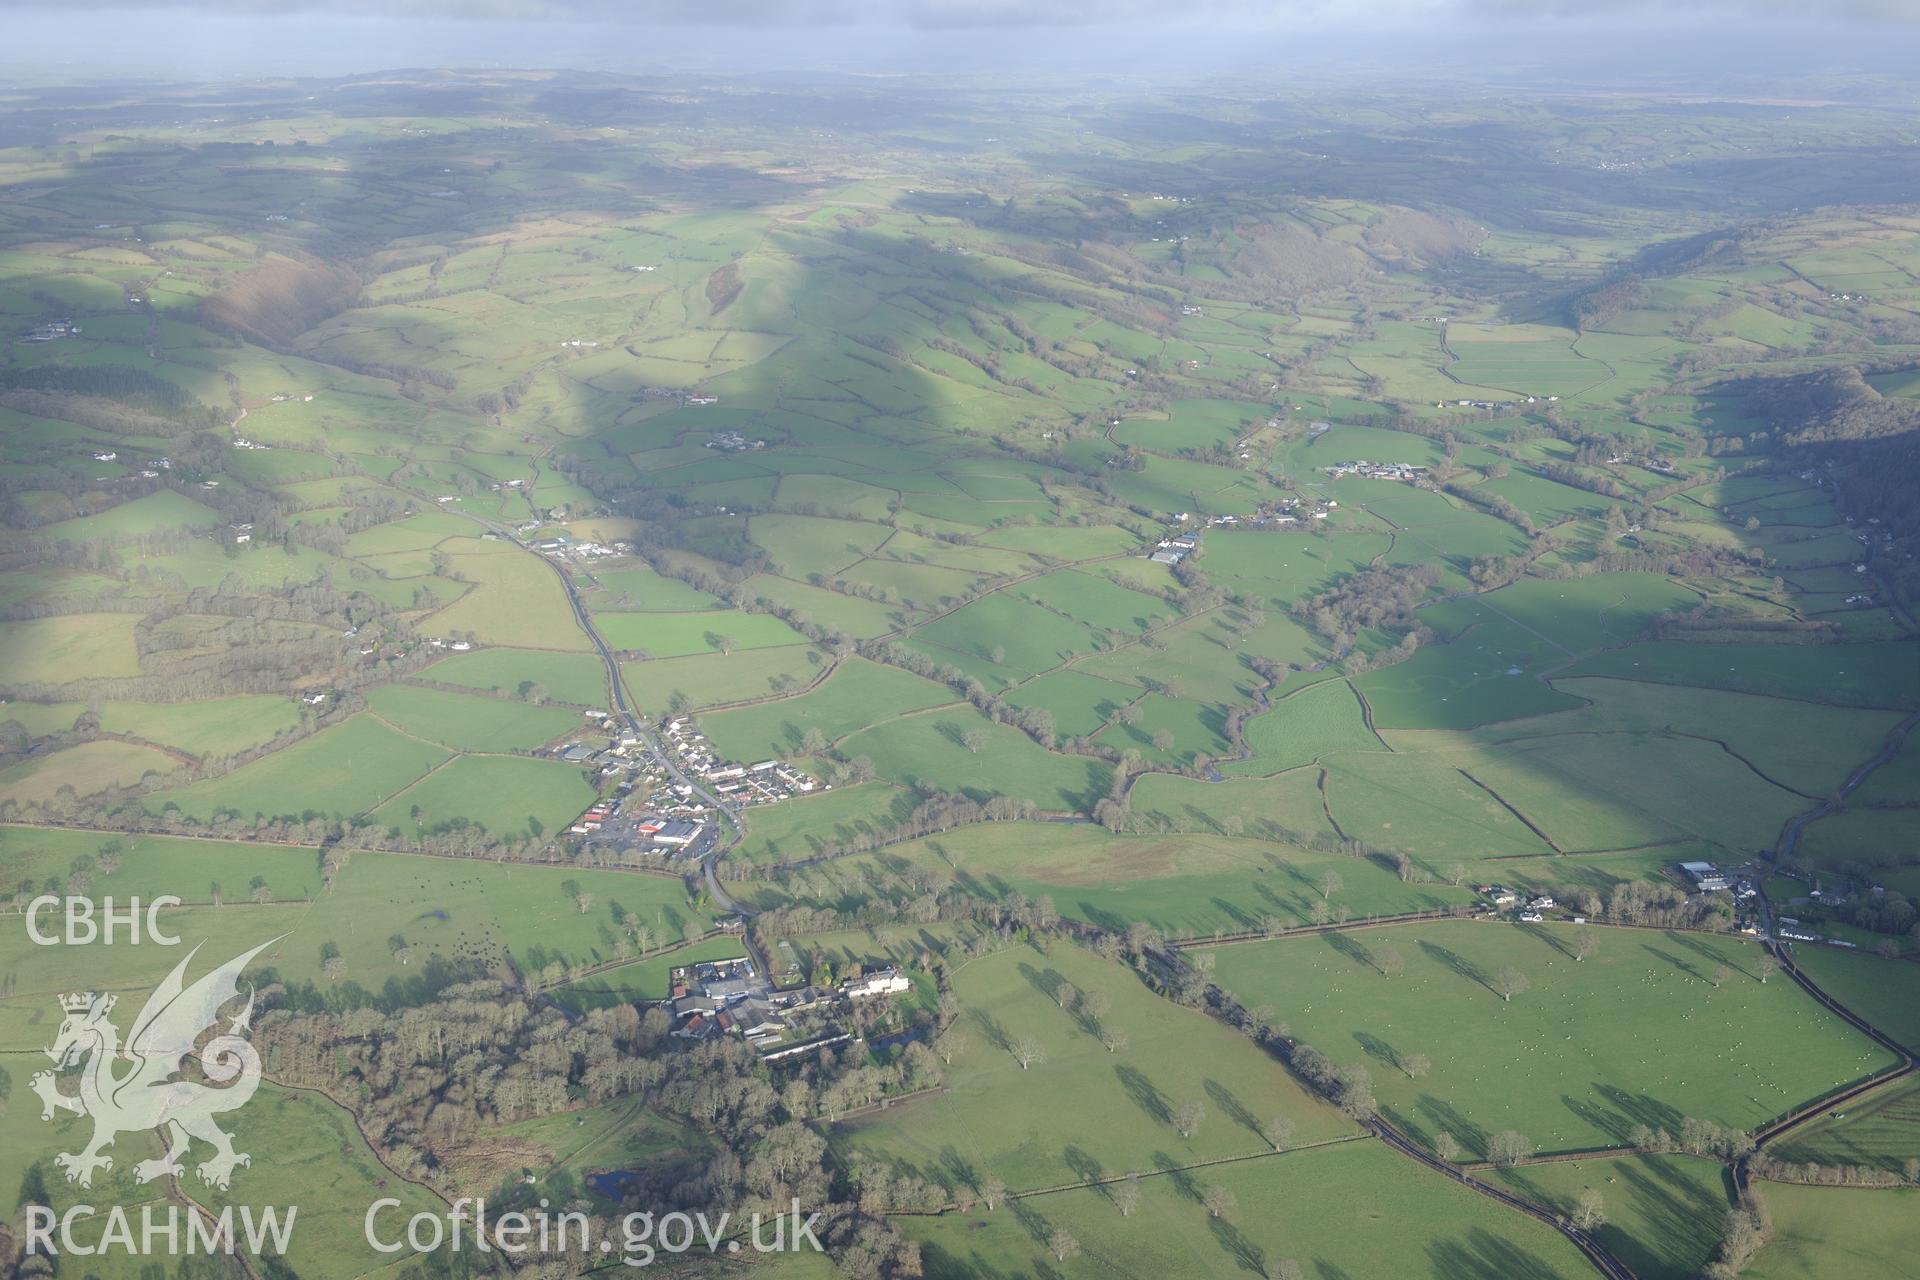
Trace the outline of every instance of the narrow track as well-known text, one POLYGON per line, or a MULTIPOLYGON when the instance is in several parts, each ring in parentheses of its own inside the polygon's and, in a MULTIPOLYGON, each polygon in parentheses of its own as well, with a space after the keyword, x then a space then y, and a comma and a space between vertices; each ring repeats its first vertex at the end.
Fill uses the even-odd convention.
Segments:
POLYGON ((1894 726, 1875 755, 1855 769, 1833 794, 1816 807, 1789 819, 1783 828, 1775 849, 1775 861, 1793 856, 1806 829, 1812 823, 1837 811, 1851 793, 1855 790, 1875 771, 1890 761, 1900 749, 1911 732, 1920 722, 1920 711, 1909 716, 1894 726))

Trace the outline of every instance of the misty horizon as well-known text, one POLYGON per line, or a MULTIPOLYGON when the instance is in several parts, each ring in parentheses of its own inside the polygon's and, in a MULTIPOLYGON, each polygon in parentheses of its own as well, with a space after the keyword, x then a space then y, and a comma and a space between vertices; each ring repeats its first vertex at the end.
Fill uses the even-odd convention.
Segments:
POLYGON ((1806 5, 1695 4, 1668 11, 1631 3, 1600 12, 1487 0, 1393 5, 1366 11, 1339 4, 1296 5, 1277 12, 1235 3, 1203 5, 1174 17, 1149 17, 1135 4, 853 5, 759 6, 716 24, 705 7, 671 4, 613 21, 603 5, 461 4, 411 6, 400 15, 320 11, 299 4, 65 5, 11 2, 0 82, 21 85, 110 80, 159 83, 274 77, 323 78, 401 69, 540 70, 752 76, 795 74, 990 76, 1000 72, 1177 80, 1208 76, 1270 82, 1275 91, 1325 77, 1383 75, 1573 92, 1624 87, 1784 99, 1871 98, 1911 106, 1912 93, 1895 79, 1920 49, 1919 8, 1907 4, 1853 5, 1809 17, 1806 5))

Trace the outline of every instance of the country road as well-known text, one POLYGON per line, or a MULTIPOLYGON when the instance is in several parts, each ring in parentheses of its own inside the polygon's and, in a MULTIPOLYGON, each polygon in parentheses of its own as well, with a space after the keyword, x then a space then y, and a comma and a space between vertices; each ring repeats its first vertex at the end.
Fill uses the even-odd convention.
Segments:
POLYGON ((537 557, 557 574, 578 622, 606 666, 614 707, 653 757, 670 775, 716 808, 732 829, 732 836, 724 842, 717 841, 701 859, 701 871, 712 899, 724 909, 747 918, 755 913, 730 896, 720 884, 715 866, 726 851, 739 844, 744 832, 738 813, 683 770, 675 756, 664 748, 627 701, 624 682, 614 653, 596 628, 566 568, 529 547, 509 530, 498 530, 515 545, 537 557))
POLYGON ((701 872, 711 898, 723 909, 747 918, 757 913, 727 894, 715 871, 721 857, 740 843, 745 831, 738 812, 683 770, 675 756, 666 750, 627 701, 625 684, 612 650, 598 630, 565 567, 530 547, 511 527, 472 512, 456 508, 451 513, 470 519, 532 556, 556 574, 581 629, 589 639, 606 668, 610 692, 616 710, 651 755, 670 775, 712 805, 732 830, 731 838, 716 843, 701 859, 701 872))

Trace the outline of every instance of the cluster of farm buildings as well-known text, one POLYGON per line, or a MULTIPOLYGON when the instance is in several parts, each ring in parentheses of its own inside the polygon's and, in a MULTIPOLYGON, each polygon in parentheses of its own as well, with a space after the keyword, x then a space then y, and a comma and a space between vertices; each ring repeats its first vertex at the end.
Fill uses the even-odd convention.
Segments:
POLYGON ((1197 537, 1191 534, 1181 534, 1160 540, 1155 550, 1150 553, 1148 558, 1153 562, 1169 565, 1177 565, 1197 548, 1197 537))
POLYGON ((1672 464, 1654 455, 1633 453, 1629 452, 1611 455, 1608 460, 1609 465, 1629 465, 1663 474, 1676 474, 1677 470, 1672 464))
POLYGON ((1516 918, 1523 922, 1539 922, 1545 919, 1544 912, 1556 909, 1556 900, 1546 894, 1529 897, 1516 890, 1498 884, 1478 886, 1476 891, 1497 909, 1507 909, 1516 912, 1516 918))
MULTIPOLYGON (((1263 503, 1255 513, 1246 517, 1230 514, 1213 515, 1205 518, 1205 527, 1232 529, 1244 526, 1254 528, 1284 528, 1301 524, 1302 516, 1318 521, 1327 519, 1339 505, 1337 500, 1327 499, 1306 503, 1296 496, 1271 503, 1263 503)), ((1146 555, 1152 562, 1176 566, 1198 548, 1199 533, 1182 530, 1196 518, 1191 513, 1180 512, 1170 515, 1176 528, 1159 540, 1146 555)))
POLYGON ((81 335, 81 328, 69 319, 41 324, 26 330, 17 335, 17 342, 48 342, 81 335))
MULTIPOLYGON (((1696 892, 1702 894, 1725 893, 1732 897, 1736 905, 1757 899, 1757 890, 1750 880, 1740 875, 1723 871, 1711 863, 1700 861, 1678 863, 1677 869, 1696 892)), ((1513 911, 1521 922, 1538 922, 1545 919, 1545 914, 1560 907, 1550 895, 1534 895, 1499 884, 1476 885, 1476 891, 1494 910, 1513 911)), ((1575 916, 1575 923, 1585 923, 1584 919, 1575 916)))
MULTIPOLYGON (((576 541, 563 534, 554 533, 528 544, 535 552, 554 560, 591 561, 631 553, 632 545, 624 542, 601 543, 589 540, 576 541)), ((538 530, 539 524, 535 521, 531 527, 538 530)))
MULTIPOLYGON (((1736 929, 1750 936, 1763 936, 1764 918, 1758 913, 1759 890, 1744 871, 1728 871, 1706 861, 1679 862, 1674 870, 1699 895, 1724 894, 1733 900, 1736 929)), ((1519 922, 1542 922, 1550 911, 1565 910, 1551 896, 1531 894, 1498 884, 1476 885, 1476 890, 1491 911, 1509 913, 1519 922)), ((1859 944, 1843 938, 1823 935, 1796 915, 1777 915, 1772 919, 1771 936, 1785 942, 1820 943, 1844 949, 1855 949, 1859 944)), ((1804 895, 1791 899, 1796 908, 1804 904, 1816 911, 1840 907, 1851 901, 1849 893, 1843 889, 1823 889, 1815 885, 1804 895)), ((1876 885, 1862 891, 1877 895, 1886 891, 1876 885)), ((1585 918, 1574 914, 1572 923, 1585 924, 1585 918)))
MULTIPOLYGON (((173 465, 171 458, 158 456, 138 465, 134 476, 109 477, 105 476, 96 477, 97 481, 141 479, 158 479, 163 471, 170 470, 173 465)), ((100 463, 116 463, 122 461, 119 452, 111 447, 89 450, 90 460, 100 463)), ((126 465, 137 465, 130 460, 126 465)))
MULTIPOLYGON (((1451 403, 1455 407, 1491 411, 1504 410, 1520 404, 1550 403, 1559 401, 1558 395, 1536 396, 1529 395, 1512 400, 1498 401, 1479 399, 1459 399, 1451 403)), ((1447 401, 1437 401, 1435 407, 1444 409, 1449 406, 1447 401)))
POLYGON ((1322 469, 1334 477, 1355 476, 1365 478, 1418 482, 1424 479, 1428 468, 1423 465, 1393 462, 1389 463, 1377 463, 1364 460, 1353 460, 1333 464, 1322 469))
POLYGON ((662 1004, 672 1018, 672 1036, 700 1041, 738 1035, 770 1061, 849 1040, 850 1034, 834 1026, 822 1016, 857 1001, 898 995, 911 990, 911 981, 896 968, 883 968, 849 977, 833 987, 810 985, 782 989, 758 970, 750 958, 744 956, 698 963, 672 971, 669 998, 662 1004))

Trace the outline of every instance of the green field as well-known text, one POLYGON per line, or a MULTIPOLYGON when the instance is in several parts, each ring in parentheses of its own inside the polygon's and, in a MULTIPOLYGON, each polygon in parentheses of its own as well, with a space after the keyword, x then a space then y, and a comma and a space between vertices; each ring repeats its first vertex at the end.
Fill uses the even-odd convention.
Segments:
POLYGON ((964 1010, 955 1029, 966 1038, 965 1056, 955 1060, 946 1093, 836 1127, 832 1142, 847 1155, 886 1160, 958 1194, 991 1175, 1018 1190, 1085 1180, 1094 1169, 1115 1174, 1269 1149, 1259 1135, 1260 1120, 1277 1111, 1294 1119, 1296 1142, 1306 1143, 1353 1133, 1354 1125, 1304 1091, 1239 1034, 1152 997, 1124 969, 1067 945, 1055 945, 1045 954, 1020 946, 975 960, 955 973, 951 985, 964 1010), (1098 1025, 1126 1029, 1127 1049, 1110 1054, 1090 1027, 1053 1003, 1051 985, 1064 977, 1082 991, 1102 990, 1113 1003, 1098 1025), (1170 1112, 1191 1099, 1210 1113, 1192 1138, 1184 1138, 1170 1125, 1170 1112), (1005 1048, 1027 1035, 1038 1041, 1046 1058, 1023 1069, 1005 1048))
POLYGON ((1412 1165, 1376 1143, 1360 1142, 1184 1173, 1143 1171, 1140 1208, 1123 1218, 1111 1201, 1111 1190, 1079 1190, 1032 1198, 996 1210, 897 1220, 921 1246, 930 1280, 973 1280, 987 1276, 1051 1276, 1171 1275, 1231 1279, 1289 1259, 1322 1276, 1389 1276, 1443 1280, 1463 1276, 1526 1276, 1546 1280, 1590 1275, 1592 1265, 1554 1231, 1457 1186, 1424 1177, 1412 1165), (1224 1219, 1212 1219, 1199 1199, 1214 1184, 1230 1190, 1239 1208, 1224 1219), (1043 1245, 1059 1229, 1083 1243, 1080 1255, 1058 1267, 1043 1245))
POLYGON ((1920 675, 1909 646, 1873 645, 1818 646, 1743 644, 1690 644, 1668 640, 1633 645, 1586 658, 1567 670, 1568 676, 1604 676, 1723 689, 1843 705, 1910 709, 1920 705, 1920 675))
POLYGON ((1435 867, 1456 859, 1546 852, 1551 846, 1495 795, 1442 755, 1345 753, 1327 762, 1323 787, 1326 810, 1349 838, 1404 853, 1435 867))
POLYGON ((441 1203, 428 1189, 398 1178, 380 1163, 345 1110, 318 1094, 266 1085, 258 1098, 233 1120, 232 1133, 237 1148, 268 1156, 253 1163, 263 1176, 247 1178, 228 1194, 213 1193, 205 1202, 217 1213, 222 1203, 299 1205, 296 1237, 302 1250, 312 1249, 326 1261, 314 1274, 321 1277, 356 1277, 379 1268, 388 1260, 368 1243, 363 1225, 370 1205, 384 1197, 401 1201, 382 1222, 402 1222, 412 1213, 431 1210, 441 1203))
POLYGON ((1543 1152, 1623 1144, 1635 1123, 1676 1131, 1684 1115, 1749 1129, 1888 1065, 1888 1054, 1829 1014, 1784 978, 1762 983, 1752 974, 1757 948, 1734 941, 1639 930, 1602 930, 1595 955, 1581 962, 1571 955, 1571 926, 1523 926, 1474 922, 1417 926, 1226 947, 1218 952, 1219 983, 1248 1004, 1269 1004, 1290 1020, 1294 1035, 1340 1062, 1362 1061, 1373 1071, 1384 1115, 1425 1142, 1446 1131, 1470 1152, 1483 1153, 1490 1134, 1511 1128, 1524 1134, 1543 1152), (1524 975, 1530 988, 1505 1000, 1496 990, 1503 970, 1524 975), (1399 954, 1405 973, 1384 976, 1376 962, 1386 946, 1399 954), (1414 1053, 1430 1058, 1431 1074, 1414 1080, 1400 1067, 1414 1053), (1722 965, 1729 973, 1718 987, 1711 980, 1722 965), (1582 1029, 1609 1027, 1598 1037, 1582 1029))
POLYGON ((367 699, 374 715, 402 732, 457 750, 502 752, 529 751, 580 726, 581 720, 569 710, 499 697, 473 696, 395 683, 372 690, 367 699))
POLYGON ((69 788, 75 796, 84 797, 110 788, 136 785, 149 774, 168 775, 180 766, 180 761, 148 746, 116 741, 97 741, 55 751, 0 771, 0 795, 27 804, 52 802, 69 788))
MULTIPOLYGON (((1564 734, 1659 732, 1685 736, 1716 746, 1769 779, 1809 795, 1820 795, 1843 779, 1857 763, 1874 755, 1899 717, 1895 713, 1782 701, 1769 697, 1615 679, 1557 679, 1553 683, 1558 691, 1590 702, 1586 708, 1522 722, 1492 726, 1473 735, 1478 742, 1506 742, 1564 734), (1795 730, 1791 736, 1779 733, 1782 716, 1791 715, 1795 730)), ((1393 734, 1390 740, 1417 751, 1427 743, 1417 735, 1393 734)))
POLYGON ((290 698, 259 695, 177 704, 160 704, 125 702, 108 703, 101 709, 101 727, 104 732, 124 734, 151 741, 202 757, 229 754, 259 745, 300 723, 301 706, 290 698))
MULTIPOLYGON (((645 926, 653 949, 710 928, 710 919, 690 902, 683 883, 673 877, 367 852, 356 852, 328 891, 320 882, 313 849, 147 837, 130 845, 117 872, 100 887, 117 895, 172 893, 190 905, 162 916, 169 931, 189 942, 218 938, 223 946, 277 939, 259 963, 288 982, 333 987, 320 968, 323 951, 338 953, 346 965, 339 983, 398 997, 442 972, 476 975, 507 966, 535 977, 618 961, 627 922, 645 926), (272 901, 264 905, 251 901, 250 876, 260 875, 272 901), (208 905, 215 887, 223 890, 226 906, 208 905), (396 949, 396 939, 412 950, 405 958, 396 949)), ((132 984, 155 981, 174 959, 155 947, 143 970, 113 978, 111 954, 100 948, 56 949, 30 946, 18 917, 0 935, 5 966, 17 976, 18 993, 0 1006, 0 1043, 17 1045, 45 1039, 38 1009, 75 983, 132 984)), ((98 848, 98 837, 0 827, 0 845, 14 867, 63 873, 72 855, 98 848)))
POLYGON ((1900 1079, 1830 1111, 1767 1146, 1767 1153, 1784 1161, 1848 1168, 1869 1167, 1904 1176, 1905 1162, 1920 1152, 1920 1084, 1900 1079))
POLYGON ((1794 960, 1816 984, 1901 1044, 1913 1049, 1920 1049, 1920 986, 1912 982, 1912 967, 1904 962, 1887 961, 1872 955, 1819 945, 1795 946, 1794 960))
POLYGON ((868 883, 886 869, 925 868, 986 899, 1000 902, 1016 891, 1031 899, 1049 895, 1062 915, 1118 930, 1139 920, 1170 936, 1200 936, 1260 928, 1269 917, 1288 928, 1311 923, 1325 874, 1336 871, 1343 883, 1334 901, 1356 916, 1439 909, 1466 900, 1468 895, 1449 885, 1407 882, 1374 861, 1219 836, 1112 835, 1092 825, 994 823, 892 846, 882 854, 831 864, 782 882, 784 890, 805 897, 864 899, 868 883))
POLYGON ((1107 787, 1110 767, 1099 761, 1048 752, 1022 733, 1005 725, 993 725, 971 707, 906 716, 850 735, 839 746, 848 758, 869 757, 881 777, 910 786, 940 788, 947 785, 979 800, 999 794, 1029 800, 1044 810, 1085 811, 1107 787), (965 736, 974 729, 987 735, 978 752, 966 746, 965 736))
POLYGON ((491 649, 454 655, 425 669, 423 679, 518 696, 523 685, 539 687, 549 697, 557 701, 601 709, 608 705, 607 670, 598 657, 514 649, 491 649))
POLYGON ((1482 1179, 1557 1214, 1571 1216, 1582 1191, 1598 1192, 1607 1221, 1595 1233, 1599 1242, 1643 1280, 1692 1280, 1709 1260, 1717 1243, 1715 1228, 1730 1206, 1725 1167, 1718 1161, 1695 1157, 1643 1155, 1536 1165, 1478 1174, 1482 1179))
POLYGON ((1023 672, 1036 673, 1053 669, 1074 656, 1097 649, 1096 633, 1088 624, 1000 592, 972 603, 919 630, 921 641, 960 656, 988 658, 996 665, 1008 665, 1023 672))
POLYGON ((952 691, 907 672, 855 658, 842 663, 819 687, 799 696, 702 717, 700 724, 717 750, 728 758, 747 761, 797 754, 807 731, 817 729, 829 744, 891 716, 908 714, 955 701, 952 691))
POLYGON ((804 688, 822 675, 828 657, 817 647, 792 645, 775 648, 746 650, 724 655, 716 652, 678 658, 622 662, 621 673, 638 707, 658 716, 678 703, 692 709, 759 699, 792 688, 804 688))
POLYGON ((67 877, 75 859, 93 856, 116 838, 123 847, 120 867, 109 875, 97 876, 99 887, 122 897, 154 897, 169 893, 191 903, 209 901, 211 883, 228 886, 237 892, 254 874, 260 877, 274 900, 304 900, 313 896, 320 887, 319 869, 309 850, 232 841, 158 836, 116 837, 96 832, 0 825, 0 855, 6 878, 0 886, 19 892, 29 881, 45 885, 67 877))
POLYGON ((58 683, 86 676, 126 676, 139 674, 139 663, 134 641, 138 614, 79 614, 0 623, 0 669, 9 685, 58 683))
POLYGON ((468 543, 486 550, 462 550, 450 556, 453 570, 474 585, 460 599, 422 620, 430 634, 469 633, 483 644, 584 652, 590 645, 573 618, 559 580, 551 570, 531 556, 494 543, 468 543))
POLYGON ((403 734, 364 714, 329 727, 287 748, 219 777, 148 797, 146 803, 154 813, 171 808, 204 820, 222 812, 245 818, 260 813, 270 818, 311 813, 343 817, 366 813, 451 757, 448 751, 403 734))
POLYGON ((759 810, 751 816, 748 832, 736 855, 755 862, 789 861, 833 852, 851 841, 882 835, 911 809, 911 793, 883 782, 842 787, 759 810))
POLYGON ((1880 867, 1903 861, 1910 846, 1911 810, 1849 807, 1809 823, 1796 850, 1796 857, 1815 869, 1837 868, 1880 867))
POLYGON ((1579 704, 1538 677, 1570 655, 1502 616, 1490 612, 1468 619, 1452 639, 1422 647, 1411 659, 1355 678, 1354 686, 1370 704, 1377 729, 1467 729, 1570 709, 1579 704))
POLYGON ((1744 1274, 1759 1280, 1888 1280, 1909 1275, 1916 1245, 1920 1245, 1920 1193, 1913 1190, 1856 1190, 1767 1184, 1762 1192, 1773 1223, 1773 1238, 1744 1274))
MULTIPOLYGON (((1423 734, 1421 761, 1446 762, 1491 799, 1521 816, 1557 849, 1570 852, 1628 849, 1685 838, 1717 844, 1729 852, 1745 855, 1771 849, 1785 820, 1809 806, 1809 798, 1765 778, 1715 740, 1655 733, 1590 734, 1575 730, 1566 734, 1520 738, 1497 747, 1472 747, 1423 734)), ((1335 806, 1336 817, 1353 811, 1343 797, 1335 806)))
POLYGON ((724 651, 729 652, 804 643, 805 638, 772 615, 732 611, 718 612, 695 611, 672 613, 597 613, 595 625, 612 648, 647 656, 665 658, 724 651))
POLYGON ((1250 759, 1222 765, 1221 772, 1230 775, 1269 775, 1314 762, 1328 752, 1383 749, 1379 739, 1368 729, 1351 686, 1342 681, 1328 681, 1293 694, 1248 722, 1244 732, 1250 759))
POLYGON ((496 837, 518 840, 562 829, 591 804, 596 795, 578 767, 558 761, 463 754, 392 795, 369 815, 377 823, 398 829, 405 838, 472 825, 496 837))

